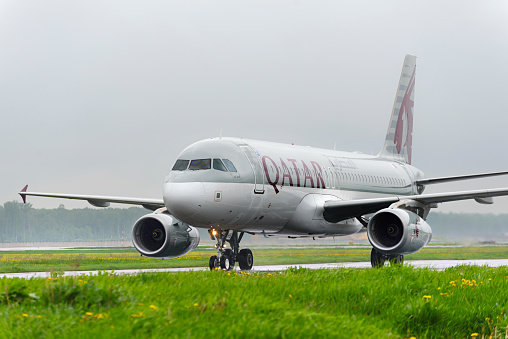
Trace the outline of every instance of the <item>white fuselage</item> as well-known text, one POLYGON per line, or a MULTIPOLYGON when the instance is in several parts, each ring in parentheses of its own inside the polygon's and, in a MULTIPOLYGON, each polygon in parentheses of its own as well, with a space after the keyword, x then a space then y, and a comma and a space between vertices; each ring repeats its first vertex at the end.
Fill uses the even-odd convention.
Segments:
POLYGON ((362 224, 354 218, 337 223, 329 223, 323 219, 323 205, 326 200, 345 200, 418 194, 414 182, 423 177, 423 173, 410 165, 399 162, 368 155, 258 141, 229 138, 202 140, 189 146, 179 155, 178 159, 189 163, 188 168, 182 167, 169 173, 164 183, 163 194, 166 207, 172 215, 190 225, 202 228, 229 229, 268 234, 285 234, 289 236, 324 236, 353 234, 361 230, 362 224), (214 169, 215 163, 231 161, 236 171, 214 169))

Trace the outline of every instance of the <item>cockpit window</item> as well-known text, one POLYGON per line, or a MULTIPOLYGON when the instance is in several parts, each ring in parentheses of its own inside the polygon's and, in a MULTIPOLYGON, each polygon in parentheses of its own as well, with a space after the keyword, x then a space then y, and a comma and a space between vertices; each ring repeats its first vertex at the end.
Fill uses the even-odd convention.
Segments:
POLYGON ((237 170, 231 161, 227 159, 222 159, 224 163, 230 172, 237 172, 237 170))
POLYGON ((210 169, 211 167, 211 159, 195 159, 190 162, 189 170, 203 170, 210 169))
POLYGON ((178 159, 180 160, 177 160, 172 169, 174 171, 183 171, 187 169, 189 162, 189 160, 184 160, 178 159))
POLYGON ((228 171, 226 167, 224 166, 223 162, 219 159, 213 159, 213 168, 217 170, 226 172, 228 171))

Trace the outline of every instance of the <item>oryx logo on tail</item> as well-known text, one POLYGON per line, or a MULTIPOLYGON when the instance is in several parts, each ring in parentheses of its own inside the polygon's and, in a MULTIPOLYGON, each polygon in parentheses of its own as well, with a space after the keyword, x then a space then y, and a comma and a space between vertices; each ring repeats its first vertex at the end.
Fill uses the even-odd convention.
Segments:
POLYGON ((412 141, 413 119, 413 112, 414 100, 411 99, 411 95, 413 91, 415 83, 415 73, 416 67, 415 67, 412 74, 410 81, 403 98, 399 112, 396 126, 394 139, 393 141, 396 147, 397 152, 400 154, 402 147, 407 147, 408 162, 410 165, 411 161, 412 141), (403 141, 405 143, 402 145, 403 141))
POLYGON ((378 157, 393 159, 393 160, 411 164, 412 154, 413 113, 414 101, 415 74, 416 70, 416 57, 412 55, 406 55, 399 82, 392 111, 392 113, 385 140, 384 146, 378 157))

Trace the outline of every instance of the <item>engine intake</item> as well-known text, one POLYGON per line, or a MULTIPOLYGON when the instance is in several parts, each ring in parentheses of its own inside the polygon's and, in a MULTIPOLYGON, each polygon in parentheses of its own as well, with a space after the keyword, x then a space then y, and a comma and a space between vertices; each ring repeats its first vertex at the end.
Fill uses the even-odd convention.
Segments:
POLYGON ((156 258, 176 258, 181 256, 196 248, 198 246, 200 239, 197 229, 184 223, 164 212, 156 212, 144 216, 137 220, 133 228, 133 243, 136 249, 144 256, 156 258))
POLYGON ((379 252, 387 254, 396 254, 405 255, 415 253, 429 243, 432 237, 432 232, 430 226, 419 216, 413 212, 401 209, 386 208, 379 211, 371 218, 368 224, 367 229, 368 238, 373 247, 379 252))

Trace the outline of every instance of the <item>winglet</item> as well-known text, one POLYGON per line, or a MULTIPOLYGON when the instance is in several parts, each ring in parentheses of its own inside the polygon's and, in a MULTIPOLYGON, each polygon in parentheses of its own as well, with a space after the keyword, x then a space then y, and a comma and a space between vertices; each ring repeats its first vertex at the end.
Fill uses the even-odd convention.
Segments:
POLYGON ((22 194, 27 191, 28 185, 27 185, 19 192, 21 193, 19 193, 22 198, 24 204, 25 202, 26 204, 26 194, 22 194))

